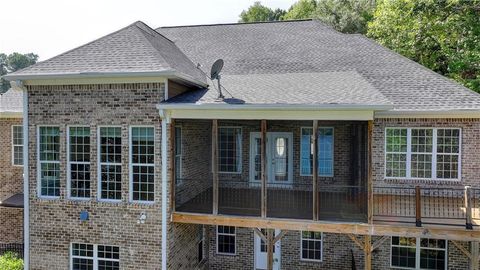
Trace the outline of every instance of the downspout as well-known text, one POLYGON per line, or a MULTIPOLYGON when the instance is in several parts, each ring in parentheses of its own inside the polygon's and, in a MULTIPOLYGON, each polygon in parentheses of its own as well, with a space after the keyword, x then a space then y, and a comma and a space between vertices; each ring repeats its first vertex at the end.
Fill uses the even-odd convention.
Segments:
POLYGON ((23 224, 24 238, 24 270, 29 270, 29 246, 30 242, 29 233, 29 150, 28 145, 29 147, 28 118, 28 94, 27 90, 24 86, 22 81, 12 81, 11 84, 12 88, 23 91, 23 143, 23 182, 24 204, 24 220, 23 224))
POLYGON ((168 158, 167 147, 168 142, 167 133, 167 128, 170 121, 169 117, 166 116, 166 112, 164 110, 160 110, 159 112, 161 119, 161 144, 162 174, 162 200, 161 204, 162 210, 162 242, 161 244, 162 252, 161 256, 162 260, 162 270, 167 270, 167 209, 167 188, 168 184, 167 165, 167 156, 168 158))

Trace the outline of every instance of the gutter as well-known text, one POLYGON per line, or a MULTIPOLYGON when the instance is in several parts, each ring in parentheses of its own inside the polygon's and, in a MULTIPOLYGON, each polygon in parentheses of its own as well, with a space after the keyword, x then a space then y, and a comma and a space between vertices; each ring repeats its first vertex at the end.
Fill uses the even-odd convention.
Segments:
POLYGON ((22 90, 23 92, 23 185, 24 193, 23 191, 24 207, 24 219, 23 223, 24 237, 24 270, 29 270, 29 246, 30 248, 29 214, 30 210, 29 205, 29 146, 29 131, 28 110, 28 95, 27 90, 24 86, 22 81, 11 81, 12 88, 22 90))
POLYGON ((167 165, 167 155, 168 157, 167 146, 168 141, 167 134, 167 125, 169 122, 168 118, 163 117, 163 111, 160 112, 161 120, 161 171, 162 181, 161 206, 162 210, 161 215, 162 219, 161 230, 162 235, 161 244, 161 270, 167 270, 167 215, 167 188, 168 184, 167 165))
POLYGON ((0 111, 0 118, 22 118, 23 116, 23 112, 9 111, 0 111))
POLYGON ((319 105, 311 104, 224 104, 226 103, 218 104, 189 104, 181 103, 177 104, 171 103, 162 103, 155 106, 159 110, 165 110, 163 109, 173 110, 229 110, 233 109, 238 110, 256 110, 289 111, 293 110, 298 111, 298 110, 307 111, 319 111, 323 110, 330 111, 335 110, 339 111, 378 110, 389 110, 393 109, 393 105, 368 105, 346 104, 317 104, 319 105))
POLYGON ((9 81, 26 80, 35 80, 58 79, 66 79, 89 78, 111 78, 120 77, 124 78, 139 77, 156 77, 163 76, 168 77, 177 78, 181 80, 187 81, 199 87, 207 87, 208 84, 192 77, 192 76, 178 72, 172 69, 169 69, 164 71, 127 72, 79 72, 57 73, 50 73, 28 74, 20 74, 16 75, 15 73, 8 74, 3 76, 3 78, 9 81))
POLYGON ((401 110, 395 111, 393 110, 389 111, 385 111, 375 112, 375 118, 436 118, 480 118, 480 109, 453 109, 451 110, 428 110, 420 111, 422 110, 417 111, 409 110, 399 111, 401 110))

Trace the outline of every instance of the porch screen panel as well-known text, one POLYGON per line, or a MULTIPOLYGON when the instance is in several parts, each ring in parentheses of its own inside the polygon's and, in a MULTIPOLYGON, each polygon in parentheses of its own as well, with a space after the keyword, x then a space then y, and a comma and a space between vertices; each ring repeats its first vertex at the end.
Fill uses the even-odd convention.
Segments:
POLYGON ((219 133, 219 142, 218 140, 219 148, 219 172, 225 172, 238 173, 241 169, 241 145, 242 135, 240 127, 219 127, 218 131, 219 133))
MULTIPOLYGON (((323 127, 318 129, 317 161, 318 171, 318 176, 333 176, 334 141, 334 129, 329 127, 323 127)), ((301 175, 312 175, 313 171, 313 139, 312 141, 313 129, 311 128, 302 128, 301 141, 301 175)))

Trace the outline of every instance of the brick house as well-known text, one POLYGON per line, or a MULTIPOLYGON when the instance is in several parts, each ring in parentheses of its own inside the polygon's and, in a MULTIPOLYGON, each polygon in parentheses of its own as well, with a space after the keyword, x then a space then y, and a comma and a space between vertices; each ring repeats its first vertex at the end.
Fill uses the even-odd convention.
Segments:
POLYGON ((22 248, 23 240, 23 160, 23 140, 22 109, 23 105, 22 92, 11 89, 5 93, 0 95, 0 253, 7 250, 22 248))
POLYGON ((229 24, 151 28, 139 22, 53 58, 6 76, 14 88, 24 91, 26 142, 24 172, 27 181, 25 212, 25 266, 33 269, 251 269, 478 269, 480 230, 480 192, 478 152, 480 148, 480 95, 473 92, 361 36, 338 33, 314 19, 267 23, 229 24), (211 65, 221 57, 225 62, 220 81, 209 78, 211 65))

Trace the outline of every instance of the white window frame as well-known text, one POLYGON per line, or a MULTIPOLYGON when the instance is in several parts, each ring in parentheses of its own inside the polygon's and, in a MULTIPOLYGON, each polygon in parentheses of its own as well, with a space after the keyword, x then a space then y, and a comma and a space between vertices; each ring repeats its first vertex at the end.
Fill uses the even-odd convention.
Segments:
MULTIPOLYGON (((421 247, 421 239, 425 239, 427 238, 416 237, 415 256, 416 264, 414 268, 406 267, 392 266, 392 247, 408 248, 408 246, 393 245, 393 237, 389 237, 391 238, 390 245, 390 268, 397 269, 419 269, 421 270, 425 268, 420 268, 421 254, 420 250, 423 249, 432 250, 445 251, 445 270, 449 269, 448 268, 448 240, 444 239, 436 239, 439 240, 444 240, 445 242, 445 249, 439 248, 429 248, 421 247)), ((410 237, 413 238, 415 237, 410 237)), ((432 239, 434 238, 429 238, 432 239)))
MULTIPOLYGON (((335 128, 332 126, 319 126, 317 132, 317 136, 318 134, 318 130, 323 129, 331 129, 333 138, 332 145, 332 173, 330 174, 323 174, 325 175, 320 174, 320 170, 317 169, 318 176, 321 177, 334 177, 335 173, 335 128)), ((303 152, 302 147, 302 138, 303 130, 306 129, 311 129, 313 132, 313 127, 301 127, 300 132, 300 146, 299 144, 300 149, 299 168, 300 172, 300 176, 311 176, 314 174, 312 173, 306 174, 302 173, 302 156, 303 152)), ((317 162, 319 162, 318 155, 318 148, 317 151, 317 162)), ((313 172, 313 167, 312 170, 313 172)))
MULTIPOLYGON (((91 171, 92 165, 91 167, 91 162, 76 162, 78 161, 72 162, 70 159, 70 128, 90 128, 90 148, 92 145, 91 135, 91 130, 90 126, 86 125, 70 125, 72 126, 67 126, 67 193, 68 199, 72 200, 76 200, 85 201, 91 200, 92 194, 92 176, 91 171), (71 194, 71 164, 75 164, 90 165, 90 196, 88 197, 73 197, 71 194)), ((89 154, 90 156, 90 161, 91 159, 91 150, 89 154)))
POLYGON ((321 233, 321 240, 315 239, 304 239, 303 236, 303 232, 305 231, 300 231, 300 249, 299 247, 300 253, 300 259, 301 261, 316 262, 322 262, 323 260, 323 251, 324 235, 322 231, 321 233), (303 258, 303 240, 319 242, 321 243, 320 252, 320 259, 315 259, 303 258))
POLYGON ((218 160, 217 164, 218 168, 218 173, 221 174, 240 174, 242 173, 243 163, 243 127, 241 126, 219 126, 218 129, 218 142, 217 140, 218 148, 218 160), (239 153, 239 164, 236 172, 222 171, 220 169, 220 141, 220 129, 224 129, 222 128, 230 128, 239 129, 240 131, 240 138, 239 153))
POLYGON ((156 131, 154 126, 148 125, 135 125, 129 127, 129 201, 134 203, 149 204, 154 204, 156 199, 155 192, 156 187, 155 182, 156 175, 155 174, 155 139, 155 135, 156 131), (132 161, 133 149, 133 141, 132 130, 135 128, 151 128, 153 129, 154 157, 154 164, 138 163, 133 163, 132 161), (154 189, 154 200, 152 201, 138 200, 134 200, 133 197, 133 166, 153 167, 154 189))
MULTIPOLYGON (((57 125, 38 125, 37 128, 37 182, 37 194, 39 198, 46 199, 57 199, 61 197, 59 196, 42 195, 41 175, 42 175, 41 165, 44 163, 53 163, 58 164, 59 168, 59 172, 61 171, 60 164, 60 155, 61 149, 59 149, 59 156, 59 160, 55 161, 41 161, 40 156, 41 156, 40 151, 40 129, 46 127, 54 127, 59 129, 59 148, 61 147, 61 143, 60 140, 61 138, 60 133, 61 131, 59 126, 57 125)), ((61 194, 61 185, 59 188, 61 194)), ((59 181, 61 181, 60 178, 59 181)))
MULTIPOLYGON (((97 127, 97 183, 97 200, 103 202, 119 203, 122 202, 123 197, 122 195, 122 199, 105 199, 101 197, 102 188, 101 187, 101 180, 102 182, 101 175, 102 174, 101 167, 103 165, 112 165, 116 166, 120 165, 121 167, 122 175, 122 179, 123 177, 124 170, 122 162, 118 163, 115 163, 101 162, 101 136, 100 132, 101 128, 120 128, 121 132, 121 134, 123 133, 123 129, 121 125, 102 125, 97 127)), ((123 148, 124 146, 122 141, 121 149, 122 149, 121 157, 122 161, 124 153, 123 148)), ((120 190, 121 194, 123 190, 123 185, 121 192, 120 190)), ((123 139, 121 135, 122 140, 123 142, 123 139)))
POLYGON ((23 157, 23 150, 24 144, 15 144, 15 138, 14 133, 15 135, 14 129, 19 127, 22 131, 22 143, 23 141, 23 126, 21 125, 12 125, 11 128, 11 146, 12 144, 11 153, 11 158, 12 166, 19 167, 23 167, 23 161, 22 159, 22 164, 15 164, 15 147, 21 147, 22 150, 21 151, 23 157))
MULTIPOLYGON (((174 158, 175 158, 174 162, 176 162, 176 161, 178 157, 180 161, 179 164, 175 163, 175 170, 178 166, 179 168, 180 174, 182 174, 183 170, 183 150, 184 152, 183 145, 183 130, 182 126, 174 126, 175 130, 175 144, 181 143, 180 144, 180 154, 176 154, 176 152, 174 154, 174 158), (178 143, 177 136, 177 128, 181 131, 180 136, 180 140, 178 143)), ((175 172, 175 182, 177 186, 181 186, 183 183, 183 176, 179 175, 175 172)), ((175 146, 174 144, 174 151, 176 151, 176 144, 175 146)))
POLYGON ((414 180, 424 180, 447 181, 461 181, 462 177, 462 170, 461 172, 462 164, 462 128, 456 127, 385 127, 384 132, 384 148, 383 152, 384 156, 384 178, 387 179, 414 180), (436 167, 437 163, 437 131, 440 129, 444 129, 459 130, 459 142, 458 165, 458 178, 437 178, 437 171, 436 167), (432 169, 431 178, 427 178, 411 177, 411 161, 412 153, 411 144, 412 142, 411 131, 415 129, 432 129, 432 169), (397 177, 387 176, 387 136, 387 129, 407 129, 407 141, 406 164, 406 177, 397 177))
POLYGON ((218 225, 216 227, 216 254, 221 255, 233 256, 237 255, 237 235, 236 237, 237 231, 237 227, 234 226, 218 225), (222 235, 233 236, 234 238, 234 245, 235 251, 236 252, 232 253, 219 252, 219 246, 218 242, 219 236, 220 234, 222 235), (235 229, 235 233, 231 234, 230 233, 219 233, 218 228, 220 226, 228 227, 232 227, 235 229))
MULTIPOLYGON (((78 242, 73 242, 71 243, 70 244, 70 253, 69 251, 70 260, 69 258, 70 264, 70 270, 73 270, 73 260, 74 258, 85 259, 89 259, 93 260, 93 269, 96 270, 98 269, 98 264, 99 260, 103 261, 107 261, 118 262, 121 268, 121 261, 119 256, 119 259, 101 258, 98 257, 98 246, 107 246, 118 247, 120 250, 119 246, 113 245, 94 244, 90 244, 78 242), (93 257, 77 256, 73 256, 73 244, 78 244, 93 245, 93 257)), ((120 257, 120 252, 119 255, 120 257)))

